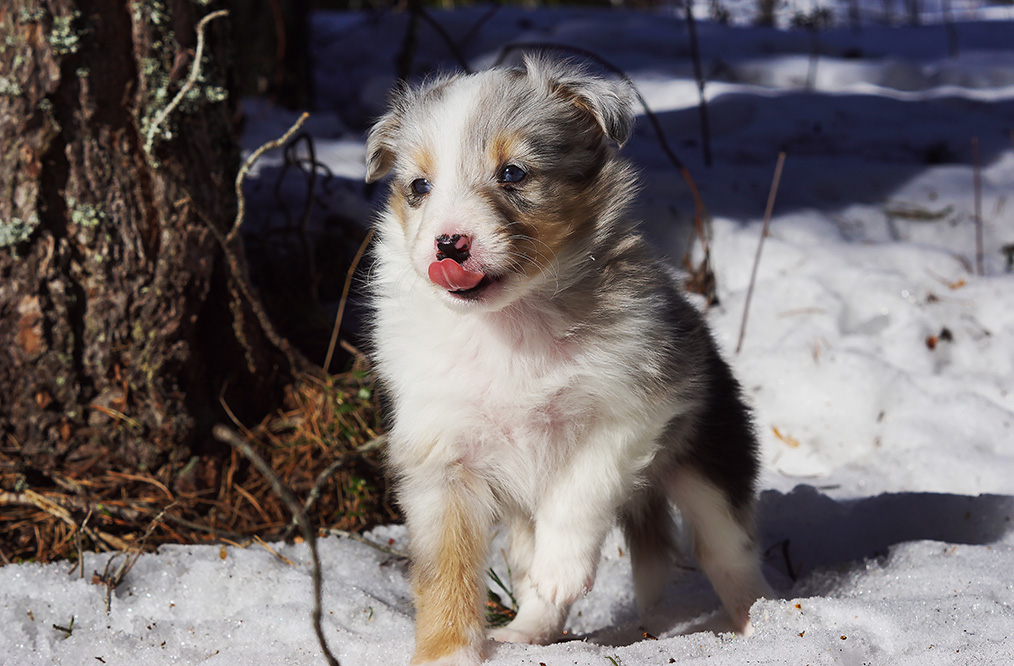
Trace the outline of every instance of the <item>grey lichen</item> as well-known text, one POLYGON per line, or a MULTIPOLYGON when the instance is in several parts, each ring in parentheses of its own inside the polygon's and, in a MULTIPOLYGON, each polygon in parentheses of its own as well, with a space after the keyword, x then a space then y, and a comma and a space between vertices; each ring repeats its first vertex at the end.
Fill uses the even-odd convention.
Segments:
POLYGON ((73 224, 87 228, 94 228, 109 220, 109 216, 103 209, 90 203, 77 201, 74 197, 67 197, 67 207, 70 214, 70 219, 73 224))
POLYGON ((9 220, 0 220, 0 247, 11 247, 21 243, 27 240, 39 224, 38 218, 34 213, 27 221, 19 217, 15 217, 9 220))
MULTIPOLYGON (((153 128, 156 118, 169 102, 172 83, 169 76, 169 69, 178 50, 174 34, 168 27, 170 15, 162 0, 136 0, 130 4, 134 21, 138 23, 147 23, 154 28, 151 32, 154 36, 149 52, 140 58, 140 75, 147 93, 139 115, 142 134, 147 137, 148 152, 153 141, 152 134, 158 134, 161 141, 171 137, 167 131, 159 132, 159 128, 153 128)), ((158 167, 159 163, 153 157, 151 166, 158 167)))
POLYGON ((171 16, 167 10, 164 3, 157 0, 138 0, 131 3, 131 8, 134 22, 138 23, 145 20, 156 26, 169 22, 171 16))
POLYGON ((0 95, 12 97, 19 97, 22 93, 22 89, 17 81, 14 80, 5 76, 0 76, 0 95))
POLYGON ((48 37, 48 41, 56 54, 61 55, 76 53, 80 48, 81 37, 89 31, 85 28, 78 28, 77 24, 81 16, 80 12, 76 10, 69 15, 54 17, 51 31, 48 37))
POLYGON ((23 24, 38 22, 43 20, 47 16, 47 12, 44 8, 38 7, 31 8, 27 7, 22 7, 19 11, 17 17, 18 23, 23 24))
POLYGON ((199 83, 203 83, 203 85, 198 85, 189 91, 185 99, 189 104, 184 107, 188 112, 195 109, 201 104, 206 102, 212 104, 224 102, 228 99, 228 90, 222 86, 204 83, 202 79, 198 79, 199 83))
POLYGON ((44 98, 37 103, 37 108, 43 115, 47 123, 53 130, 55 132, 61 131, 61 126, 57 119, 56 119, 54 106, 52 102, 49 98, 44 98))
MULTIPOLYGON (((224 87, 210 83, 205 77, 203 66, 208 59, 204 57, 205 29, 210 21, 228 15, 227 10, 219 10, 204 16, 197 24, 197 44, 187 77, 173 96, 169 90, 177 84, 170 80, 166 71, 170 61, 164 41, 156 39, 151 46, 154 57, 148 56, 142 60, 142 72, 148 74, 149 98, 143 108, 140 120, 141 130, 146 138, 144 148, 151 158, 153 167, 158 167, 158 161, 154 154, 154 148, 157 142, 171 139, 174 135, 174 126, 179 120, 171 117, 178 108, 184 114, 191 113, 208 103, 220 103, 228 99, 228 92, 224 87)), ((159 6, 158 0, 146 0, 153 6, 159 6)), ((165 40, 172 41, 172 33, 166 33, 165 40)), ((173 49, 169 53, 175 53, 179 49, 173 49)), ((134 3, 135 12, 138 4, 134 3)), ((149 14, 148 20, 153 21, 149 14)))

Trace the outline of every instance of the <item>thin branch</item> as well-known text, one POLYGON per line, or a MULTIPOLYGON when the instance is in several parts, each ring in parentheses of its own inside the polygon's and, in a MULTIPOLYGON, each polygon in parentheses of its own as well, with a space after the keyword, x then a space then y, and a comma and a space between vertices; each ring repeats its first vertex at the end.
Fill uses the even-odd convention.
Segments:
POLYGON ((341 297, 323 367, 325 372, 330 372, 330 367, 346 305, 354 273, 374 234, 374 229, 371 228, 367 233, 352 261, 348 270, 341 297))
POLYGON ((692 10, 693 0, 684 0, 686 19, 687 23, 695 78, 697 83, 699 94, 699 118, 702 141, 703 160, 706 167, 711 167, 712 163, 709 122, 705 90, 705 81, 702 70, 695 18, 692 10))
POLYGON ((225 443, 242 453, 267 480, 275 493, 285 504, 288 509, 298 521, 300 529, 310 551, 312 562, 312 572, 314 603, 312 614, 314 630, 323 653, 329 665, 339 666, 339 662, 334 656, 326 641, 321 624, 322 612, 321 600, 322 596, 322 576, 315 532, 309 522, 305 511, 291 491, 281 480, 271 467, 254 451, 252 447, 233 430, 221 423, 213 427, 212 433, 216 439, 225 443))
POLYGON ((0 506, 12 505, 19 506, 32 506, 56 518, 75 530, 81 530, 93 541, 97 543, 104 543, 117 550, 126 550, 130 547, 127 542, 111 534, 82 525, 80 526, 76 523, 68 510, 57 503, 32 490, 29 489, 19 493, 0 491, 0 506))
POLYGON ((112 592, 121 584, 140 556, 145 543, 167 511, 176 505, 175 501, 158 513, 150 522, 142 537, 137 543, 132 556, 127 556, 127 552, 120 552, 115 554, 107 561, 102 575, 95 574, 94 579, 105 586, 105 604, 106 614, 110 613, 112 592), (110 574, 110 568, 112 564, 120 555, 124 555, 124 559, 116 571, 110 574))
POLYGON ((459 66, 467 73, 472 73, 471 68, 461 52, 458 45, 440 23, 435 20, 423 6, 420 2, 417 6, 421 18, 428 23, 443 40, 451 53, 458 62, 459 66))
POLYGON ((780 152, 778 158, 765 212, 761 236, 756 253, 746 297, 736 350, 737 355, 741 350, 744 338, 748 314, 764 241, 768 234, 772 212, 780 181, 785 158, 785 152, 780 152))
POLYGON ((291 142, 284 147, 284 161, 274 186, 274 194, 286 217, 286 232, 292 229, 292 220, 288 206, 281 191, 283 182, 290 166, 294 166, 305 176, 307 187, 305 203, 298 227, 300 247, 307 265, 306 272, 312 281, 317 280, 317 269, 310 236, 309 227, 317 190, 318 168, 322 167, 330 178, 330 170, 317 160, 314 142, 310 135, 304 132, 293 138, 291 142), (300 141, 306 144, 307 158, 301 158, 298 153, 300 141))
POLYGON ((983 223, 981 205, 982 188, 979 149, 979 141, 977 136, 973 136, 971 140, 972 147, 973 167, 974 211, 974 219, 976 234, 976 273, 980 276, 984 275, 984 252, 983 223))
MULTIPOLYGON (((322 489, 324 485, 336 471, 338 471, 346 462, 344 458, 339 458, 331 463, 324 471, 319 474, 304 504, 304 513, 309 514, 322 494, 322 489)), ((282 534, 280 539, 287 541, 291 537, 292 531, 299 527, 298 523, 294 517, 290 524, 282 534)))
POLYGON ((228 15, 228 10, 218 10, 205 16, 196 26, 197 42, 193 65, 186 80, 169 104, 160 111, 147 130, 144 147, 145 153, 151 155, 153 148, 156 134, 171 114, 195 85, 201 74, 201 63, 205 46, 205 32, 207 25, 213 20, 228 15))
POLYGON ((466 47, 478 34, 484 26, 500 9, 501 5, 497 3, 493 3, 487 10, 468 30, 458 43, 458 49, 466 47))
POLYGON ((353 532, 337 529, 329 529, 328 534, 350 539, 368 546, 386 554, 393 556, 400 559, 411 559, 407 553, 373 541, 353 532))
POLYGON ((259 158, 266 152, 285 144, 305 123, 310 113, 304 112, 282 136, 260 146, 247 158, 237 174, 235 182, 235 189, 237 200, 237 214, 231 229, 225 237, 226 243, 233 243, 245 218, 245 211, 246 203, 243 191, 243 185, 250 171, 259 158))
POLYGON ((252 167, 262 154, 285 143, 306 121, 310 114, 304 112, 281 137, 263 144, 248 157, 237 174, 235 185, 237 200, 237 214, 232 227, 228 233, 223 235, 214 222, 206 217, 199 207, 195 207, 196 212, 202 217, 222 248, 233 284, 241 293, 259 324, 264 335, 286 358, 291 368, 311 375, 319 373, 314 366, 277 331, 260 302, 253 292, 246 273, 239 256, 233 248, 236 243, 239 231, 245 216, 245 198, 243 194, 243 184, 252 167))

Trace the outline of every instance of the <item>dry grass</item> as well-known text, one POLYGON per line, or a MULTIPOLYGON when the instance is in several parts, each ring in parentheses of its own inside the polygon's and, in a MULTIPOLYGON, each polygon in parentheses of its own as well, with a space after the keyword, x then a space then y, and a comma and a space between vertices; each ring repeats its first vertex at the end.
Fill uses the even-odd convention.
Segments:
MULTIPOLYGON (((82 460, 62 470, 42 473, 24 469, 16 454, 0 450, 0 562, 74 560, 83 551, 148 551, 162 543, 247 543, 258 537, 269 541, 290 537, 296 533, 292 515, 262 476, 239 453, 218 448, 216 455, 205 455, 149 473, 113 471, 90 473, 97 461, 82 460)), ((288 389, 283 408, 252 429, 240 428, 244 436, 304 505, 313 525, 353 532, 400 519, 388 499, 387 484, 380 463, 382 440, 377 397, 364 360, 359 359, 348 373, 322 379, 303 377, 288 389)))

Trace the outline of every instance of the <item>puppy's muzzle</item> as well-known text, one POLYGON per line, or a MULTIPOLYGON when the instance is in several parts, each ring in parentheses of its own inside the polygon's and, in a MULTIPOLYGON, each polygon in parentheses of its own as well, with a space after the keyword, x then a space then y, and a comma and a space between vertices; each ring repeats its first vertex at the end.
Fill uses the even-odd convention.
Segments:
POLYGON ((449 258, 460 264, 464 263, 470 255, 471 239, 468 235, 455 234, 453 235, 441 235, 436 238, 436 258, 438 261, 449 258))
POLYGON ((435 260, 429 264, 428 277, 436 285, 459 297, 477 297, 493 281, 474 260, 470 261, 472 242, 471 236, 461 234, 441 235, 435 239, 435 260))

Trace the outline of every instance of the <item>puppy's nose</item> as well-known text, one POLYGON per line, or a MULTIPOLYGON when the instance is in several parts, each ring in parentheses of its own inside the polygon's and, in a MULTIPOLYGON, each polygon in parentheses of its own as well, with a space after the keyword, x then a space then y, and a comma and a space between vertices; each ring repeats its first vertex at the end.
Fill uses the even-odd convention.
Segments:
POLYGON ((436 238, 436 256, 437 260, 441 260, 449 258, 460 264, 466 261, 470 254, 471 239, 468 235, 455 234, 453 235, 441 235, 436 238))

